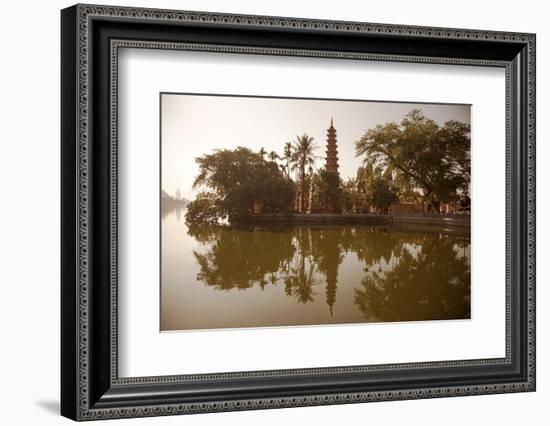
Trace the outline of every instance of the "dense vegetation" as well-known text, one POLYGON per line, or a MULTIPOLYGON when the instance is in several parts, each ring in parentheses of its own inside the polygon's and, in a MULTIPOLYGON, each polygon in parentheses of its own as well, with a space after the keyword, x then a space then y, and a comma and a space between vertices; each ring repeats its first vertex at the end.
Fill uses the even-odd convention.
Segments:
POLYGON ((186 217, 187 222, 216 222, 220 219, 238 216, 258 209, 271 212, 290 212, 295 191, 295 185, 293 181, 285 176, 275 161, 265 159, 261 153, 255 153, 247 148, 240 147, 234 150, 221 150, 196 158, 200 171, 194 182, 194 187, 200 187, 205 189, 188 206, 186 217))
POLYGON ((202 191, 188 206, 186 220, 190 223, 214 223, 252 213, 282 213, 315 211, 312 206, 324 212, 388 213, 393 203, 426 203, 432 212, 438 211, 441 203, 458 203, 465 206, 469 203, 470 169, 470 126, 457 121, 449 121, 442 125, 427 117, 419 110, 411 110, 400 123, 390 122, 370 129, 354 143, 356 156, 364 160, 355 177, 342 182, 338 174, 323 169, 315 170, 318 147, 312 137, 304 134, 285 144, 282 156, 273 151, 268 154, 262 147, 258 152, 242 147, 215 151, 197 158, 199 173, 193 185, 202 191))
POLYGON ((385 176, 390 176, 398 189, 397 196, 401 193, 409 195, 419 189, 423 200, 429 202, 435 210, 440 203, 458 200, 468 194, 470 181, 470 126, 457 121, 448 121, 441 127, 433 120, 428 118, 419 110, 413 110, 405 116, 401 123, 390 123, 370 129, 356 143, 356 156, 365 156, 367 162, 382 171, 385 176))

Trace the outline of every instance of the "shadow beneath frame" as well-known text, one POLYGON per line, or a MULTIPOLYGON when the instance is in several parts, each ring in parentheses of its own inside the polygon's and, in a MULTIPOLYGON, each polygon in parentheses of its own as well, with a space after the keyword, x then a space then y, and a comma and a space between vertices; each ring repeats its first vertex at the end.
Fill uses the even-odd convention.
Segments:
POLYGON ((55 400, 49 400, 47 401, 37 401, 36 404, 38 406, 51 414, 55 415, 59 415, 60 413, 60 408, 59 401, 55 400))

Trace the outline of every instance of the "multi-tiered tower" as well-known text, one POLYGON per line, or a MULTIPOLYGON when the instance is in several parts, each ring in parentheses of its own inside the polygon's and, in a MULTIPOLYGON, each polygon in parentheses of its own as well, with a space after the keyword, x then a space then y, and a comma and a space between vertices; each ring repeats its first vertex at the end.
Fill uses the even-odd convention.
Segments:
POLYGON ((327 131, 326 159, 325 169, 330 172, 338 174, 338 156, 337 143, 336 130, 333 125, 333 120, 331 117, 331 124, 327 131))

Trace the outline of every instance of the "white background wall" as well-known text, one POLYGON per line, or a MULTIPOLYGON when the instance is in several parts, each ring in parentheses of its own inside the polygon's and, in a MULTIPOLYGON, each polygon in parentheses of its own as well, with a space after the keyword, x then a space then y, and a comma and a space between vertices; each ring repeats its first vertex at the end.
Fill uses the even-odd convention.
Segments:
MULTIPOLYGON (((0 422, 5 425, 24 424, 69 424, 68 420, 58 416, 59 392, 59 120, 59 9, 69 6, 71 2, 56 0, 46 2, 13 0, 1 6, 0 116, 0 311, 0 422)), ((529 421, 533 424, 548 424, 550 392, 549 322, 550 293, 546 288, 550 275, 549 225, 544 219, 550 216, 550 176, 548 139, 550 126, 545 118, 550 115, 548 80, 550 76, 550 29, 544 1, 480 1, 464 0, 452 2, 417 0, 362 2, 350 0, 312 1, 284 0, 255 1, 249 0, 212 0, 112 1, 104 0, 105 4, 287 16, 466 28, 537 32, 538 181, 538 248, 538 385, 536 393, 348 405, 146 419, 123 420, 101 424, 166 424, 210 425, 220 423, 246 425, 311 423, 317 425, 345 424, 355 422, 374 424, 445 425, 491 424, 514 425, 529 421)))

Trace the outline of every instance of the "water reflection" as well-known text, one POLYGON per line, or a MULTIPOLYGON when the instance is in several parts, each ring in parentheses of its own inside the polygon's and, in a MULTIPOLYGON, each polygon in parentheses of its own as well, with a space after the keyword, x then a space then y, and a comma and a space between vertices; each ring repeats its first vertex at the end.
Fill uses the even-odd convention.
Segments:
POLYGON ((274 282, 272 275, 288 269, 288 264, 293 257, 295 252, 291 239, 283 232, 257 232, 219 227, 190 227, 188 233, 208 248, 202 252, 194 249, 193 254, 200 268, 200 273, 196 276, 198 280, 219 290, 244 289, 250 288, 256 284, 263 288, 269 281, 274 282))
POLYGON ((396 250, 397 254, 393 259, 390 266, 383 269, 380 265, 380 261, 373 261, 366 267, 366 274, 359 287, 354 289, 354 303, 361 311, 367 321, 396 321, 429 320, 470 317, 470 268, 468 259, 464 254, 469 245, 466 241, 457 241, 453 238, 443 235, 429 236, 423 235, 400 243, 396 250))
POLYGON ((166 330, 366 322, 414 321, 440 319, 464 319, 470 317, 470 238, 432 233, 409 232, 381 228, 351 227, 236 228, 219 226, 201 227, 186 227, 182 211, 163 214, 162 237, 162 310, 161 327, 166 330))

